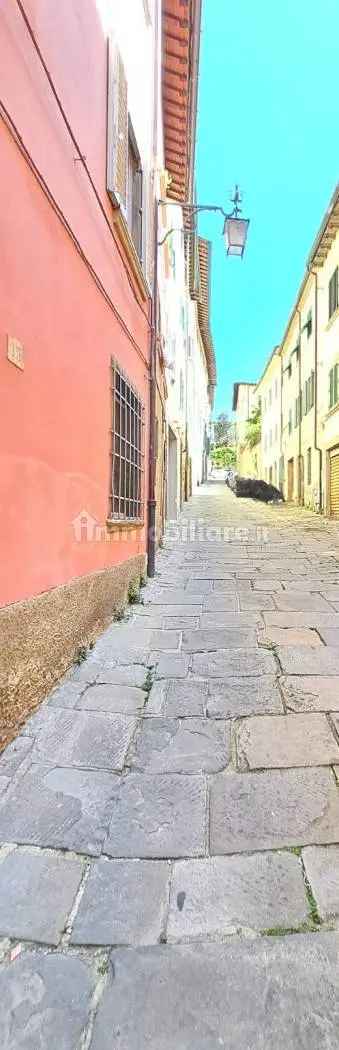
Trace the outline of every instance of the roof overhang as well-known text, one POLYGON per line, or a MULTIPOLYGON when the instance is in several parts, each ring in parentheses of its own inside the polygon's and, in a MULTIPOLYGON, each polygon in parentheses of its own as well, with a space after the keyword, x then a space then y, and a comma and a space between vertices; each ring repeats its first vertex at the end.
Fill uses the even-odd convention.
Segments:
POLYGON ((308 270, 312 267, 322 267, 327 257, 329 251, 339 231, 339 183, 338 183, 333 194, 318 233, 307 262, 308 270))
POLYGON ((198 302, 198 321, 204 350, 209 383, 209 387, 213 389, 216 385, 217 380, 216 361, 212 336, 210 328, 210 280, 211 258, 211 246, 209 241, 199 237, 198 242, 200 288, 198 302))
POLYGON ((163 0, 162 88, 165 165, 170 177, 170 184, 167 190, 167 196, 178 201, 183 201, 191 199, 193 187, 193 176, 195 149, 198 79, 201 18, 201 0, 163 0))

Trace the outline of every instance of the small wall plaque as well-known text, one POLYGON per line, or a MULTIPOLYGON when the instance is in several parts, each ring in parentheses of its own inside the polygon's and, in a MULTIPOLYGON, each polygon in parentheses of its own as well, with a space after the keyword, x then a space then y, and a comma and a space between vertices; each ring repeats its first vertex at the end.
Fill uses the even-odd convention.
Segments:
POLYGON ((24 370, 24 349, 21 343, 16 339, 12 337, 8 336, 7 343, 7 356, 8 360, 21 370, 24 370))

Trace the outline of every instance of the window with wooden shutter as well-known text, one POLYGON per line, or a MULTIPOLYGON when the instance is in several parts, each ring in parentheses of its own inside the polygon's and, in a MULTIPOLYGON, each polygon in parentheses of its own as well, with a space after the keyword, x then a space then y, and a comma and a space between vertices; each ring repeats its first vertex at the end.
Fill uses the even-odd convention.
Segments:
POLYGON ((128 112, 127 81, 121 56, 118 48, 111 38, 108 45, 108 101, 107 124, 107 189, 115 206, 121 206, 125 213, 127 206, 128 149, 128 112))
POLYGON ((338 267, 337 267, 331 277, 329 284, 329 317, 330 319, 337 309, 339 304, 339 279, 338 281, 339 274, 338 267))

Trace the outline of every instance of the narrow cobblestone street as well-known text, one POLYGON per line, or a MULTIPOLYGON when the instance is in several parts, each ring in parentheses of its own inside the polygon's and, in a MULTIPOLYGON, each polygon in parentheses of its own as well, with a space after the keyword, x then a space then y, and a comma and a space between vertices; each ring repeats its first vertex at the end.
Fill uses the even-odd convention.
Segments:
POLYGON ((141 590, 142 599, 104 633, 80 668, 73 669, 0 758, 0 929, 3 966, 0 978, 0 1049, 124 1050, 335 1050, 339 1047, 338 938, 339 888, 339 527, 301 510, 237 500, 226 486, 210 483, 186 506, 181 522, 170 530, 157 560, 157 576, 141 590))

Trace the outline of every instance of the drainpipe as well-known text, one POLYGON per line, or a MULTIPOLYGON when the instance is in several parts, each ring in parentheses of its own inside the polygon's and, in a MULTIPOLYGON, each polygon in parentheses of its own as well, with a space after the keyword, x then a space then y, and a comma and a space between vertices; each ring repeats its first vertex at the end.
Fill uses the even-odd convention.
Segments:
POLYGON ((147 572, 149 577, 155 576, 156 526, 156 406, 156 364, 158 329, 158 202, 155 198, 154 207, 154 269, 152 311, 152 322, 150 356, 150 377, 149 426, 149 479, 148 502, 148 525, 147 548, 147 572))
POLYGON ((295 311, 297 312, 299 321, 299 405, 298 414, 299 418, 298 429, 298 504, 301 505, 301 447, 302 449, 301 436, 302 414, 301 412, 302 402, 301 373, 301 337, 302 333, 301 322, 301 312, 299 308, 295 311))
POLYGON ((314 270, 308 270, 315 277, 314 328, 314 448, 319 454, 319 510, 321 513, 323 509, 322 490, 322 477, 323 455, 323 451, 318 445, 318 272, 314 270))

